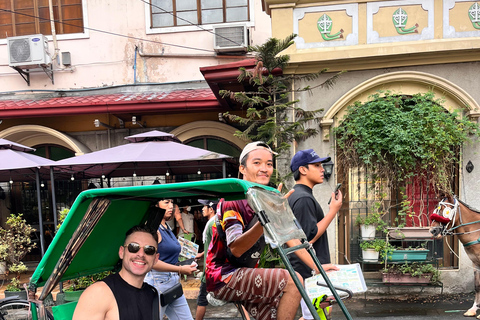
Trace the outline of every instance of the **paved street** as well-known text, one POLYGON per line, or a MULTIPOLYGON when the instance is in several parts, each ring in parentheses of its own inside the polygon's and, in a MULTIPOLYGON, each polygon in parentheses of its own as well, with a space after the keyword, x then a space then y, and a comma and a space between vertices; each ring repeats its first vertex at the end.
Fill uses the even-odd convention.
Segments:
MULTIPOLYGON (((386 319, 407 320, 426 319, 443 320, 464 319, 463 314, 473 303, 473 292, 465 295, 449 295, 437 296, 413 299, 377 299, 373 300, 357 299, 353 299, 345 303, 348 310, 353 319, 364 320, 379 320, 386 319)), ((233 305, 227 304, 226 306, 218 307, 207 307, 206 320, 241 319, 238 313, 233 305)), ((332 315, 332 319, 346 319, 338 306, 334 306, 332 315)), ((189 302, 193 316, 195 313, 196 301, 190 298, 189 302)), ((300 318, 301 314, 298 311, 296 319, 300 318)))

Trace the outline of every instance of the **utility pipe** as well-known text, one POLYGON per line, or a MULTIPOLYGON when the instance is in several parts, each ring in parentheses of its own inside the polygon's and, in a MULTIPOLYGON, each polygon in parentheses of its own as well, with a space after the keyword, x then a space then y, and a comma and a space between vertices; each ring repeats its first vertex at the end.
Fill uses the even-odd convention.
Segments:
POLYGON ((58 50, 58 46, 56 37, 56 33, 54 17, 53 6, 53 0, 49 0, 49 12, 50 18, 51 30, 54 47, 54 54, 52 58, 51 58, 53 62, 56 58, 57 58, 59 49, 58 50))

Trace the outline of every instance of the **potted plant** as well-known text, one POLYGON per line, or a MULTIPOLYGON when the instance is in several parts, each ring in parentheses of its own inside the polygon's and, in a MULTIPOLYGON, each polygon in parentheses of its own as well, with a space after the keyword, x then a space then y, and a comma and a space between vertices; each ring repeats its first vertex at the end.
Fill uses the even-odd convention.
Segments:
POLYGON ((362 241, 360 244, 360 248, 362 249, 362 253, 363 261, 368 262, 377 262, 381 254, 383 258, 384 257, 386 253, 385 252, 389 246, 385 240, 383 239, 373 239, 375 240, 370 240, 362 241))
MULTIPOLYGON (((21 291, 20 282, 20 275, 28 270, 21 260, 25 257, 25 255, 33 249, 37 245, 31 241, 31 234, 36 230, 28 224, 25 221, 22 214, 14 215, 16 214, 12 214, 7 218, 6 225, 6 229, 0 228, 0 246, 5 246, 7 249, 7 253, 5 259, 9 273, 15 274, 5 292, 5 296, 14 295, 19 295, 19 291, 21 291), (8 293, 12 291, 14 293, 8 293)), ((26 300, 26 291, 24 295, 26 300)))
POLYGON ((424 245, 420 247, 397 248, 393 248, 387 255, 387 260, 390 261, 426 261, 429 251, 424 245))
POLYGON ((384 231, 386 227, 386 222, 382 219, 384 215, 377 211, 376 213, 375 211, 365 216, 357 216, 355 221, 355 225, 360 227, 360 231, 361 233, 362 239, 371 239, 375 238, 375 234, 377 230, 380 231, 384 231))
POLYGON ((439 280, 440 273, 433 265, 429 264, 423 264, 414 262, 412 263, 398 264, 394 264, 387 267, 381 270, 382 274, 382 282, 395 284, 396 283, 418 283, 422 284, 437 283, 439 280))
POLYGON ((69 286, 64 290, 64 296, 63 298, 65 302, 78 301, 81 295, 86 288, 95 282, 103 279, 111 273, 110 271, 107 271, 95 274, 89 276, 85 276, 74 279, 68 281, 69 286))

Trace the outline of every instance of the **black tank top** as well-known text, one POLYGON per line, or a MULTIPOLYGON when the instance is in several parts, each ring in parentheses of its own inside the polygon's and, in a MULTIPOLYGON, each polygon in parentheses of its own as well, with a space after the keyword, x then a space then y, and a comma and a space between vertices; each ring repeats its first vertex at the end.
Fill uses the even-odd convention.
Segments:
POLYGON ((124 281, 118 273, 107 276, 103 281, 109 286, 115 297, 119 312, 119 320, 130 320, 134 319, 143 320, 159 320, 157 319, 153 319, 153 307, 154 299, 157 294, 156 289, 145 282, 140 289, 133 286, 124 281))

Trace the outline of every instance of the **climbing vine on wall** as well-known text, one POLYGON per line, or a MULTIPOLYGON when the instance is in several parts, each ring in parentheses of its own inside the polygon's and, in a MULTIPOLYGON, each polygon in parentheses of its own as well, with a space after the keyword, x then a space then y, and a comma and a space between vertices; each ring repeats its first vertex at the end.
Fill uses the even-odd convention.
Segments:
POLYGON ((406 181, 414 176, 428 179, 429 184, 443 190, 451 190, 451 183, 454 172, 454 165, 458 163, 462 145, 474 136, 479 134, 479 128, 477 124, 460 117, 456 111, 448 112, 443 106, 444 101, 436 99, 432 92, 416 94, 412 96, 394 94, 390 92, 379 92, 369 97, 368 101, 364 103, 358 102, 349 107, 341 125, 334 129, 339 149, 337 160, 345 167, 365 167, 377 178, 389 180, 390 186, 406 181))

